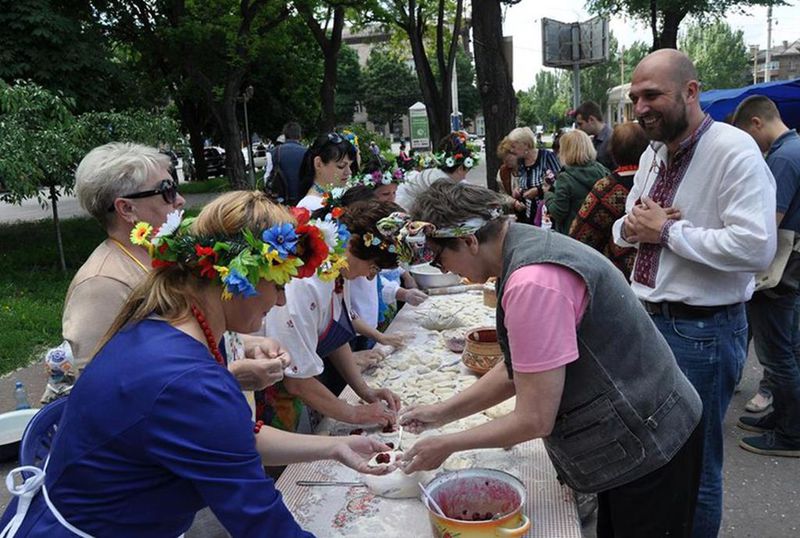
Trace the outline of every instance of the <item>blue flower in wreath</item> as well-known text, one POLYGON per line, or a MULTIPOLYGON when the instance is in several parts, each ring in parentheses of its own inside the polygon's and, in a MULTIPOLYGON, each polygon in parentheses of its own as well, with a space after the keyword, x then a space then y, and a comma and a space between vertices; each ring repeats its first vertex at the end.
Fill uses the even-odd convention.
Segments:
POLYGON ((347 228, 341 221, 338 225, 338 237, 342 245, 347 245, 350 239, 351 234, 347 228))
POLYGON ((294 254, 297 242, 297 237, 293 225, 289 223, 277 224, 264 231, 262 235, 262 240, 278 252, 281 258, 287 258, 289 254, 294 254))
POLYGON ((245 297, 250 297, 258 295, 258 294, 251 282, 235 269, 231 269, 224 281, 226 287, 229 292, 235 295, 242 295, 245 297))

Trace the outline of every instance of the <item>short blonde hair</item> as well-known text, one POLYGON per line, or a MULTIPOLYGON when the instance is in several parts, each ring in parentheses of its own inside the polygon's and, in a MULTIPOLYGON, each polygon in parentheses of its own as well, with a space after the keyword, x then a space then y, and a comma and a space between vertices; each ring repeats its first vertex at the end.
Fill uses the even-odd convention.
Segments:
POLYGON ((107 211, 115 199, 123 195, 139 191, 146 182, 149 176, 161 168, 169 171, 171 167, 170 158, 155 148, 139 144, 114 142, 94 148, 82 159, 75 172, 76 181, 75 186, 77 197, 82 207, 97 220, 107 228, 114 213, 107 211))
POLYGON ((513 143, 508 137, 504 137, 498 145, 497 150, 497 156, 502 160, 511 152, 513 143))
POLYGON ((511 143, 521 143, 530 148, 534 148, 536 144, 535 136, 532 130, 528 127, 519 127, 512 130, 506 137, 511 143))
POLYGON ((561 162, 567 166, 583 166, 596 159, 597 153, 589 136, 581 130, 576 129, 566 133, 559 139, 560 147, 558 156, 561 162))

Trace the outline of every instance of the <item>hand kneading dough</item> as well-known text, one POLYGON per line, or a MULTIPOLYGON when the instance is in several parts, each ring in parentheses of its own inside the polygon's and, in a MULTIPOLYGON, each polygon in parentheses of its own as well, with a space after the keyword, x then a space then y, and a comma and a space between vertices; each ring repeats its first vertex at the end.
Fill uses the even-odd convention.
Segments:
MULTIPOLYGON (((419 482, 425 483, 432 478, 433 473, 424 471, 416 472, 409 475, 397 468, 396 470, 383 476, 369 475, 363 475, 363 481, 374 495, 376 495, 387 498, 413 498, 420 496, 419 482)), ((403 453, 399 451, 390 451, 390 463, 394 463, 398 457, 403 453)), ((376 455, 369 463, 370 466, 379 466, 388 464, 380 464, 375 461, 376 455)))

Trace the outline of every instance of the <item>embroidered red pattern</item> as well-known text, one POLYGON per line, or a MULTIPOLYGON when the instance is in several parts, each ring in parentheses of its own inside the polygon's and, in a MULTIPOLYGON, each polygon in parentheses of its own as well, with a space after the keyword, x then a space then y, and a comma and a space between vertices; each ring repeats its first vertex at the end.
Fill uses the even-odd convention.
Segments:
MULTIPOLYGON (((649 193, 649 197, 662 207, 671 207, 678 189, 692 160, 693 154, 700 139, 713 123, 713 119, 707 114, 702 123, 692 135, 681 143, 670 166, 665 162, 658 162, 658 155, 655 156, 651 170, 655 169, 658 173, 649 193)), ((663 248, 661 244, 641 243, 636 259, 633 276, 634 281, 651 288, 655 287, 660 257, 663 248)))

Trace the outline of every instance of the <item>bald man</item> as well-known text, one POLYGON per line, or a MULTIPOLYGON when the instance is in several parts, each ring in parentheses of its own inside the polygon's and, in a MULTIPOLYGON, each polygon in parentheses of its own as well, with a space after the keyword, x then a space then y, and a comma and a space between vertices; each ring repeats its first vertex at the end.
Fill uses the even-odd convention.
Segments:
POLYGON ((703 462, 692 533, 695 538, 712 538, 718 535, 722 509, 723 419, 744 364, 747 351, 747 325, 744 303, 751 297, 754 285, 753 274, 766 268, 774 257, 776 246, 776 183, 754 140, 738 129, 714 120, 699 108, 700 89, 696 70, 689 57, 673 49, 661 49, 643 58, 633 73, 630 95, 637 118, 652 143, 643 156, 626 204, 626 214, 613 225, 614 240, 618 245, 638 248, 632 275, 632 288, 668 342, 679 365, 699 393, 705 407, 700 425, 705 440, 703 462))

